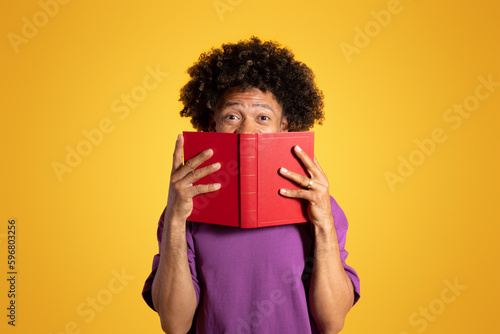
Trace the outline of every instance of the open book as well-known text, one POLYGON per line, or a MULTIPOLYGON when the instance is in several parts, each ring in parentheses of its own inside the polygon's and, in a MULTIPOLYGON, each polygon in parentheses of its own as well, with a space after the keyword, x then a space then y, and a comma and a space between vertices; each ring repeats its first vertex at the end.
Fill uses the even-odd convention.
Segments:
POLYGON ((313 159, 314 155, 314 132, 259 133, 251 134, 219 133, 209 132, 184 132, 184 157, 185 161, 206 149, 211 148, 214 152, 213 156, 199 167, 218 162, 222 164, 220 170, 201 179, 194 184, 221 183, 221 188, 214 192, 193 197, 194 208, 189 220, 199 222, 245 228, 251 228, 298 223, 307 222, 307 201, 300 199, 287 198, 279 194, 280 188, 297 189, 301 187, 279 174, 279 168, 284 167, 291 171, 308 176, 307 172, 293 151, 293 146, 298 145, 313 159))

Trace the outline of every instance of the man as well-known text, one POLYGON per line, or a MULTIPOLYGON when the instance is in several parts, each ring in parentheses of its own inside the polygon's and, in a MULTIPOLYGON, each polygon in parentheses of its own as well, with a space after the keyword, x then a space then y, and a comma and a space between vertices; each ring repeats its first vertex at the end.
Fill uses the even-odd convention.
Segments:
MULTIPOLYGON (((309 172, 309 178, 282 167, 279 174, 301 185, 302 189, 279 189, 282 196, 308 200, 308 223, 268 227, 248 230, 186 221, 193 209, 193 196, 216 191, 222 186, 218 184, 192 184, 219 169, 219 163, 197 168, 213 155, 211 148, 182 163, 183 138, 180 134, 175 145, 167 205, 160 219, 158 233, 160 250, 153 260, 153 269, 144 286, 143 295, 148 304, 158 312, 165 333, 334 333, 341 331, 347 313, 359 298, 359 279, 355 271, 344 263, 348 253, 344 249, 348 220, 329 192, 328 180, 316 159, 308 156, 297 145, 293 150, 309 172)), ((181 100, 185 105, 180 115, 189 117, 197 130, 238 133, 305 131, 324 119, 322 94, 315 85, 313 72, 304 64, 297 61, 289 50, 271 42, 262 42, 253 36, 249 41, 226 45, 201 55, 199 61, 188 70, 191 79, 181 91, 181 100)))

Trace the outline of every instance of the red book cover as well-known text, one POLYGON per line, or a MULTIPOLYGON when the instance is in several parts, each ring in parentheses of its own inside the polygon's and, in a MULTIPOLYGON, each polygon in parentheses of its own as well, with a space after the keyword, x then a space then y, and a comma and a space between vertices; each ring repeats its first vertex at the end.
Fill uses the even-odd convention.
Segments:
POLYGON ((293 152, 293 147, 298 144, 313 160, 314 154, 314 132, 291 132, 244 134, 203 132, 184 132, 184 157, 185 161, 206 149, 211 148, 214 152, 213 156, 199 167, 218 162, 222 164, 220 170, 205 177, 194 184, 221 183, 221 189, 212 193, 194 196, 194 208, 189 220, 199 222, 245 228, 251 228, 307 222, 307 201, 303 200, 283 197, 279 193, 280 188, 297 189, 301 187, 279 174, 279 168, 284 167, 292 171, 308 176, 307 172, 293 152))

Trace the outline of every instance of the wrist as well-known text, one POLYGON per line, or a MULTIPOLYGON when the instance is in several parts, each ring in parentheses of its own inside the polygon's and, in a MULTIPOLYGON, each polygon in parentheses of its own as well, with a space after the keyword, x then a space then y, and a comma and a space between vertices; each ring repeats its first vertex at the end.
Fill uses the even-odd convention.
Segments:
POLYGON ((329 217, 321 222, 322 223, 317 223, 316 222, 314 232, 315 230, 315 238, 318 240, 329 241, 338 239, 337 238, 334 223, 333 217, 329 217))
POLYGON ((186 228, 186 219, 182 216, 177 215, 171 211, 167 210, 164 216, 163 235, 163 239, 170 242, 176 240, 185 238, 186 228))
POLYGON ((167 209, 164 214, 164 222, 165 226, 172 227, 179 227, 185 225, 188 216, 190 215, 181 215, 177 212, 174 210, 170 210, 168 205, 167 204, 167 209))

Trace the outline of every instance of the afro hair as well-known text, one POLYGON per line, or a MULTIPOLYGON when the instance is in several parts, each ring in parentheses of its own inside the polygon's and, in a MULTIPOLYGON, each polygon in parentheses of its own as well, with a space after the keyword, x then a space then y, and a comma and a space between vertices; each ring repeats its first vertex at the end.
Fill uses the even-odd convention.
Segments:
POLYGON ((294 59, 294 54, 288 49, 273 41, 262 42, 259 38, 252 36, 250 40, 240 41, 235 44, 223 44, 220 49, 213 49, 209 52, 201 54, 198 60, 188 71, 191 79, 180 91, 180 100, 184 106, 180 113, 182 117, 191 117, 192 126, 199 131, 210 131, 210 115, 214 114, 217 103, 225 91, 234 87, 238 87, 243 91, 256 87, 264 92, 269 91, 275 96, 287 119, 289 131, 306 131, 313 127, 315 122, 321 124, 324 119, 323 102, 323 95, 314 82, 314 75, 311 69, 304 64, 294 59))

